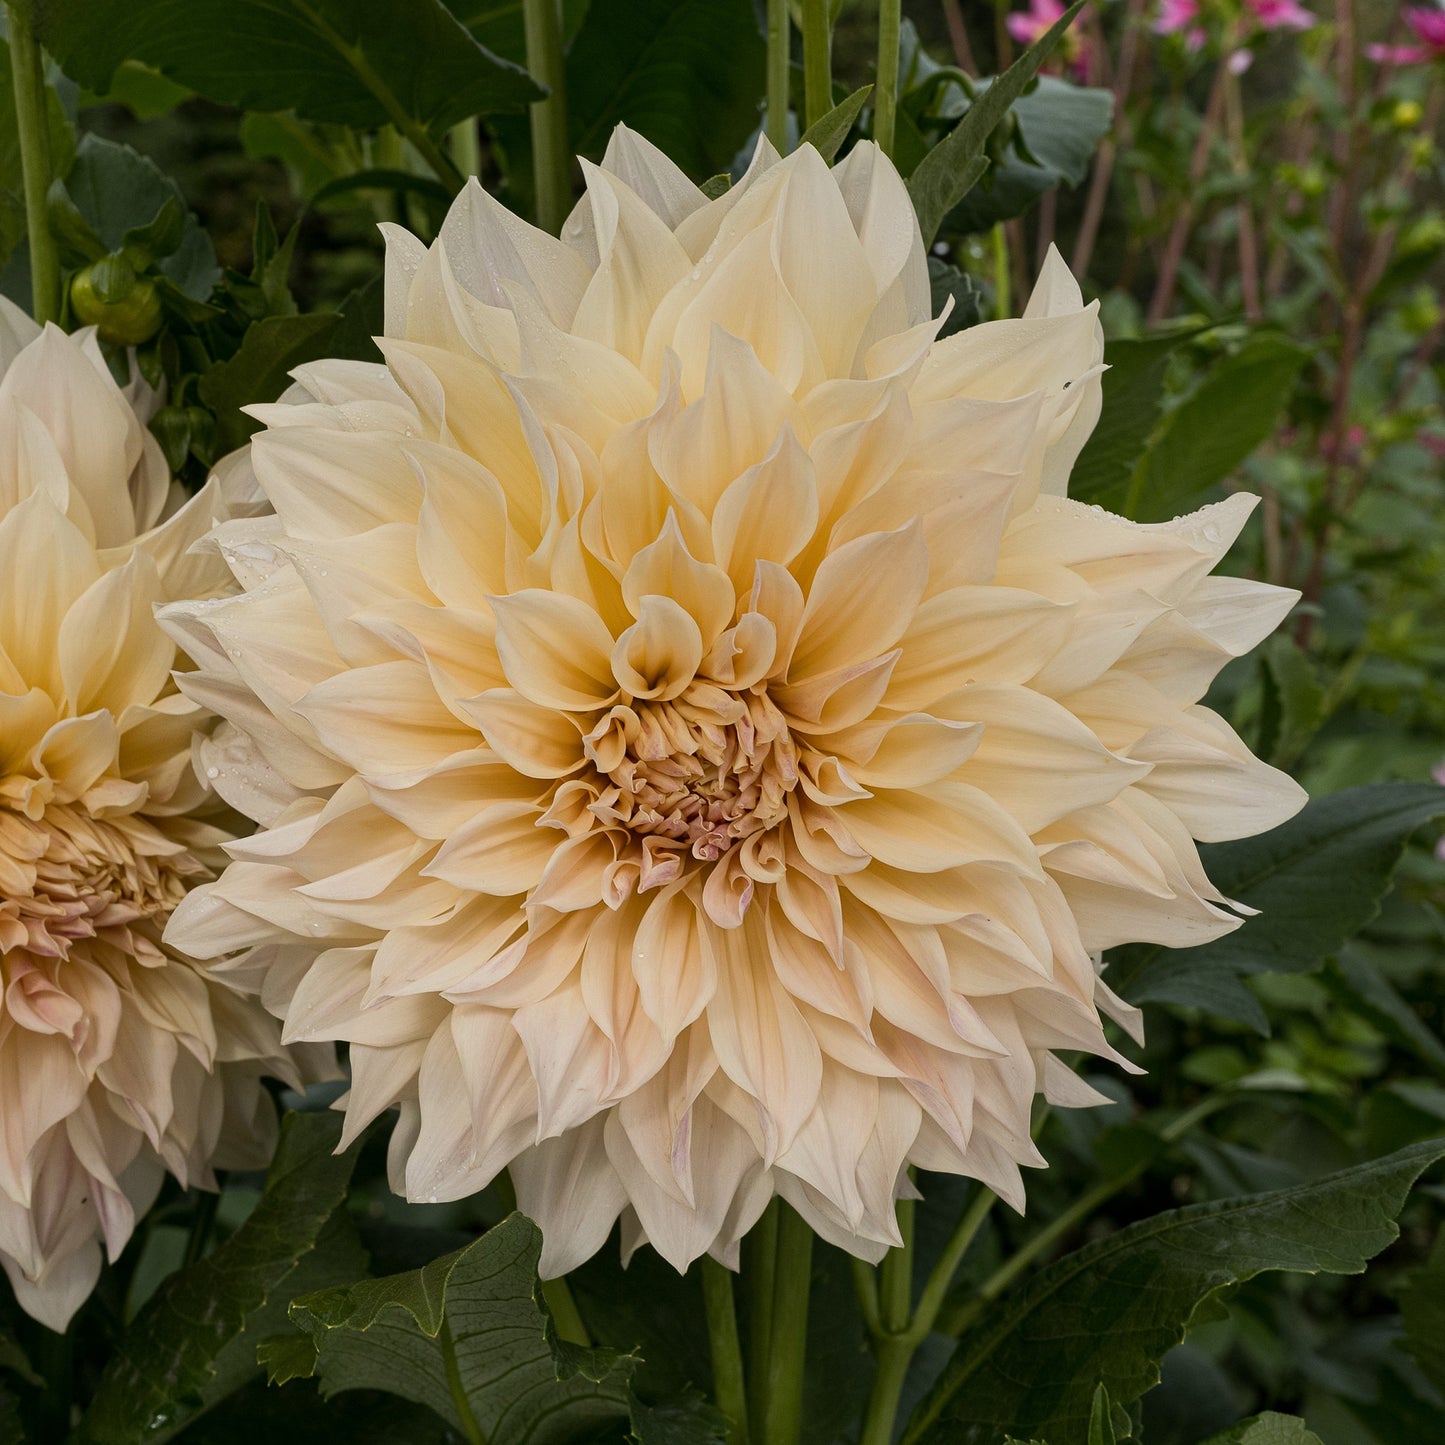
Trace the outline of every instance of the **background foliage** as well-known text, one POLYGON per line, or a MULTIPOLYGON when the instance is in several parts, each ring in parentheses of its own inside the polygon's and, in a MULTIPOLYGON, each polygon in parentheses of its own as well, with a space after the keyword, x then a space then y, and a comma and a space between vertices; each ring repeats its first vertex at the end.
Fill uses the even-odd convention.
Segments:
MULTIPOLYGON (((1108 977, 1149 1015, 1144 1078, 1090 1077, 1116 1104, 1043 1117, 1028 1220, 986 1211, 960 1180, 926 1179, 913 1227, 924 1271, 952 1247, 962 1263, 945 1297, 912 1300, 905 1441, 1288 1445, 1392 1445, 1435 1438, 1445 1401, 1445 1187, 1427 1170, 1445 1146, 1445 864, 1432 848, 1445 795, 1430 773, 1445 757, 1445 528, 1440 61, 1380 64, 1368 47, 1410 38, 1380 0, 1346 0, 1297 29, 1263 0, 1203 0, 1186 24, 1147 0, 1109 0, 1086 9, 1036 81, 979 82, 1015 59, 1008 16, 982 0, 911 0, 904 8, 895 155, 931 232, 935 302, 954 301, 949 330, 1014 312, 1052 242, 1102 302, 1109 344, 1103 421, 1075 471, 1073 494, 1143 521, 1167 518, 1242 486, 1265 498, 1228 566, 1303 591, 1287 629, 1222 676, 1211 699, 1263 757, 1295 772, 1316 797, 1306 813, 1265 838, 1204 849, 1212 878, 1263 916, 1201 950, 1120 949, 1108 977)), ((278 395, 290 367, 320 355, 374 358, 380 312, 378 220, 398 220, 430 240, 462 175, 472 173, 524 215, 536 209, 525 41, 519 0, 54 0, 35 14, 49 56, 50 223, 62 252, 68 325, 92 320, 168 391, 153 427, 174 467, 193 484, 252 427, 238 407, 278 395)), ((0 1440, 213 1444, 260 1438, 691 1445, 720 1440, 697 1272, 680 1280, 645 1250, 624 1277, 610 1248, 571 1280, 580 1320, 557 1322, 536 1282, 537 1233, 498 1188, 457 1206, 403 1206, 386 1191, 382 1135, 332 1158, 338 1128, 317 1097, 296 1100, 269 1178, 231 1177, 220 1199, 170 1188, 64 1341, 0 1303, 0 1440)), ((739 172, 759 127, 766 47, 753 0, 565 0, 567 148, 595 159, 618 121, 648 135, 700 181, 739 172)), ((816 1251, 804 1438, 811 1445, 853 1440, 874 1368, 891 1351, 840 1253, 816 1251)), ((818 140, 871 134, 877 11, 862 0, 834 0, 834 115, 818 140)), ((9 91, 0 98, 0 289, 29 301, 20 162, 9 91)), ((1014 31, 1042 30, 1056 12, 1038 0, 1014 31)))

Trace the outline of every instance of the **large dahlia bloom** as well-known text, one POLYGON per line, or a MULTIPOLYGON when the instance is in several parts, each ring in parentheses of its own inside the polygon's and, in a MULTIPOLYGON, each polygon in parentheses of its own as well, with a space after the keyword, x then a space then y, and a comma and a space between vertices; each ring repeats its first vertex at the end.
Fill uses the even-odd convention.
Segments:
POLYGON ((393 1183, 415 1201, 463 1197, 509 1166, 521 1205, 545 1230, 544 1273, 562 1273, 597 1249, 620 1214, 625 1248, 647 1240, 680 1268, 707 1250, 725 1261, 774 1193, 788 1199, 823 1235, 868 1258, 897 1240, 894 1205, 911 1165, 975 1176, 1018 1204, 1035 1092, 1067 1104, 1097 1098, 1055 1056, 1066 1049, 1114 1057, 1097 1011, 1134 1021, 1099 979, 1091 954, 1127 939, 1189 945, 1238 925, 1202 872, 1193 841, 1253 834, 1294 813, 1303 795, 1197 701, 1215 671, 1274 627, 1294 594, 1210 573, 1252 507, 1242 495, 1169 525, 1139 526, 1064 498, 1067 475, 1100 410, 1101 328, 1059 259, 1052 258, 1025 316, 935 340, 923 243, 900 177, 870 144, 832 169, 808 146, 782 161, 764 143, 741 182, 710 201, 652 146, 620 130, 560 241, 536 231, 470 184, 430 249, 396 228, 388 233, 385 363, 306 366, 252 445, 253 471, 276 515, 222 526, 217 540, 245 595, 168 609, 168 625, 198 664, 182 688, 222 714, 220 792, 261 824, 222 878, 186 898, 167 935, 194 955, 238 955, 293 1039, 350 1043, 347 1136, 395 1104, 393 1183))
POLYGON ((207 715, 170 683, 177 650, 153 619, 156 603, 211 594, 232 583, 220 560, 187 553, 224 509, 217 480, 186 505, 144 423, 156 399, 142 381, 118 388, 91 334, 40 328, 0 298, 0 774, 0 1260, 23 1309, 56 1330, 63 1329, 97 1279, 103 1247, 115 1258, 168 1170, 184 1183, 214 1188, 212 1165, 264 1165, 275 1123, 259 1080, 264 1072, 295 1078, 274 1020, 236 985, 205 973, 161 943, 162 928, 188 888, 218 872, 234 818, 196 775, 191 754, 207 715))

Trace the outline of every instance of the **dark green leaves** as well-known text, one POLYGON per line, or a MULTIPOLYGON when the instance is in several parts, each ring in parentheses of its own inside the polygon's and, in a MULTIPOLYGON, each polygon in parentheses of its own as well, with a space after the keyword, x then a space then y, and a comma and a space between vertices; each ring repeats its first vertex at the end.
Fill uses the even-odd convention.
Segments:
POLYGON ((729 168, 740 145, 757 124, 757 98, 764 86, 765 49, 750 0, 592 0, 570 52, 567 70, 569 123, 574 149, 585 156, 601 155, 616 123, 626 123, 664 150, 689 176, 704 177, 729 168))
POLYGON ((990 136, 1050 54, 1085 2, 1076 0, 1066 13, 975 100, 960 123, 921 161, 908 180, 908 188, 918 216, 925 243, 931 243, 945 217, 980 176, 987 163, 982 152, 990 136))
POLYGON ((439 0, 53 0, 40 11, 41 39, 71 77, 102 94, 122 61, 136 59, 212 99, 260 111, 293 110, 305 119, 371 128, 394 122, 436 132, 470 115, 522 107, 543 93, 523 70, 486 50, 439 0))
POLYGON ((1428 1262, 1412 1279, 1401 1300, 1404 1329, 1404 1346, 1419 1364, 1436 1389, 1445 1394, 1445 1230, 1437 1238, 1428 1262))
POLYGON ((1168 413, 1133 482, 1128 515, 1139 521, 1167 520, 1194 505, 1202 492, 1227 478, 1275 430, 1308 353, 1278 335, 1256 335, 1235 353, 1216 361, 1195 391, 1168 413))
POLYGON ((1184 1335, 1202 1305, 1221 1291, 1266 1270, 1355 1273, 1399 1235, 1395 1220, 1413 1182, 1427 1166, 1445 1156, 1445 1140, 1433 1140, 1311 1183, 1261 1195, 1170 1211, 1126 1228, 1043 1269, 1028 1285, 991 1305, 962 1338, 944 1374, 916 1411, 904 1437, 905 1445, 983 1445, 1011 1432, 1061 1445, 1080 1445, 1087 1437, 1096 1384, 1102 1382, 1115 1404, 1128 1405, 1159 1381, 1159 1361, 1184 1335))
POLYGON ((948 215, 948 229, 964 232, 983 231, 996 222, 1022 214, 1045 192, 1065 183, 1077 187, 1086 176, 1092 156, 1113 120, 1113 96, 1108 90, 1077 86, 1051 76, 1039 76, 1033 88, 1021 95, 1012 107, 1017 127, 1016 137, 980 185, 974 187, 948 215))
POLYGON ((330 1112, 287 1115, 262 1199, 246 1222, 208 1257, 168 1279, 127 1330, 101 1380, 80 1432, 85 1445, 125 1445, 166 1440, 229 1385, 232 1389, 253 1372, 257 1340, 276 1326, 274 1305, 324 1278, 348 1278, 365 1266, 345 1217, 330 1222, 344 1198, 357 1153, 332 1154, 340 1135, 341 1119, 330 1112))
POLYGON ((1311 801, 1297 817, 1258 837, 1200 848, 1207 874, 1225 894, 1262 912, 1226 937, 1187 951, 1137 945, 1121 951, 1108 976, 1134 1002, 1153 1000, 1200 1006, 1266 1030, 1263 1010, 1239 982, 1239 976, 1262 972, 1296 972, 1316 968, 1376 914, 1410 834, 1425 823, 1445 814, 1445 790, 1429 784, 1388 783, 1354 788, 1311 801))
POLYGON ((1183 338, 1179 336, 1161 336, 1140 340, 1107 340, 1104 359, 1109 369, 1102 375, 1103 397, 1101 417, 1075 464, 1069 480, 1069 496, 1125 514, 1130 500, 1130 481, 1159 422, 1163 407, 1165 372, 1169 357, 1183 338))
POLYGON ((1235 1425, 1224 1431, 1209 1437, 1202 1445, 1322 1445, 1319 1439, 1299 1418, 1271 1412, 1265 1412, 1235 1425))
POLYGON ((291 1305, 291 1319, 309 1338, 310 1357, 292 1340, 267 1344, 262 1356, 279 1378, 315 1373, 327 1397, 346 1390, 381 1387, 427 1406, 472 1440, 513 1441, 544 1445, 570 1440, 582 1429, 628 1419, 628 1379, 636 1360, 610 1351, 581 1349, 558 1341, 539 1293, 536 1271, 542 1239, 534 1223, 515 1214, 473 1244, 416 1271, 303 1296, 291 1305))
POLYGON ((811 144, 828 162, 833 160, 871 93, 873 88, 870 84, 857 90, 807 128, 800 138, 799 144, 811 144))

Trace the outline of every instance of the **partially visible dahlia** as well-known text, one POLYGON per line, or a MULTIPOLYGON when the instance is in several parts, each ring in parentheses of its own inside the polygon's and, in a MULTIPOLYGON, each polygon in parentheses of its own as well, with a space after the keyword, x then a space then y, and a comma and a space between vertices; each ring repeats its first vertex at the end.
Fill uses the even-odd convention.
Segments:
POLYGON ((561 241, 530 228, 472 183, 430 249, 396 228, 388 234, 385 364, 316 363, 281 404, 263 408, 251 464, 276 516, 223 525, 217 541, 246 594, 168 608, 167 624, 198 664, 182 688, 229 720, 216 735, 220 792, 261 824, 222 878, 188 895, 166 936, 196 956, 240 954, 293 1039, 350 1042, 347 1136, 394 1104, 393 1183, 415 1201, 466 1196, 506 1167, 545 1236, 544 1273, 562 1273, 597 1250, 620 1213, 626 1249, 647 1240, 679 1268, 706 1251, 728 1262, 771 1195, 782 1194, 826 1237, 872 1259, 897 1240, 894 1205, 910 1165, 975 1176, 1018 1205, 1035 1093, 1072 1105, 1097 1099, 1055 1056, 1074 1049, 1114 1058, 1097 1011, 1135 1022, 1099 978, 1091 954, 1127 939, 1190 945, 1238 926, 1204 876, 1192 841, 1253 834, 1292 815, 1303 794, 1197 702, 1213 674, 1275 627, 1295 594, 1210 573, 1254 502, 1242 495, 1167 525, 1140 526, 1064 498, 1066 477, 1100 410, 1101 328, 1055 255, 1024 315, 937 340, 920 231, 898 173, 868 144, 831 170, 809 146, 782 161, 763 143, 741 182, 710 201, 651 145, 620 129, 561 241))
POLYGON ((170 683, 177 652, 152 615, 156 603, 217 593, 231 582, 219 559, 187 553, 224 509, 216 480, 186 505, 144 423, 156 399, 142 381, 118 389, 91 334, 40 328, 0 298, 0 826, 0 1261, 24 1310, 61 1331, 95 1284, 104 1247, 114 1260, 168 1170, 184 1183, 214 1188, 212 1165, 255 1167, 268 1159, 275 1122, 259 1079, 268 1072, 295 1079, 273 1020, 237 987, 207 974, 160 942, 164 925, 190 886, 216 875, 231 837, 221 805, 191 766, 193 746, 209 716, 170 683))

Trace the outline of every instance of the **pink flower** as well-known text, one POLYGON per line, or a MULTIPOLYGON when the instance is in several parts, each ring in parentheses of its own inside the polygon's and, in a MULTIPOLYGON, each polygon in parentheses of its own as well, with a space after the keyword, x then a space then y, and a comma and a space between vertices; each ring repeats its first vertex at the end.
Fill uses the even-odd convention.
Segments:
POLYGON ((1028 10, 1009 14, 1006 19, 1006 26, 1011 37, 1021 45, 1030 45, 1036 41, 1064 15, 1066 7, 1061 0, 1029 0, 1028 10))
POLYGON ((1365 47, 1365 56, 1377 63, 1387 65, 1408 65, 1445 57, 1445 10, 1429 6, 1419 6, 1406 9, 1404 16, 1407 25, 1421 43, 1417 45, 1370 44, 1365 47))
POLYGON ((1182 32, 1186 47, 1192 51, 1199 50, 1204 44, 1207 37, 1204 28, 1195 22, 1200 8, 1197 0, 1162 0, 1160 11, 1153 27, 1156 33, 1167 35, 1182 32))
POLYGON ((1303 30, 1311 28, 1316 24, 1316 17, 1296 0, 1247 0, 1248 7, 1264 30, 1286 29, 1303 30))
MULTIPOLYGON (((1013 39, 1021 45, 1031 45, 1041 38, 1065 13, 1066 5, 1060 0, 1029 0, 1028 10, 1011 13, 1006 18, 1006 26, 1013 39)), ((1088 42, 1078 29, 1066 31, 1059 45, 1058 54, 1065 67, 1082 80, 1088 79, 1089 63, 1088 42)))

